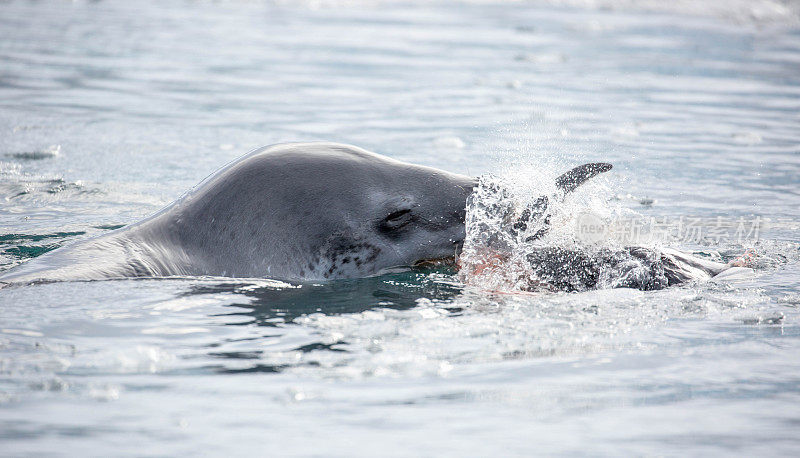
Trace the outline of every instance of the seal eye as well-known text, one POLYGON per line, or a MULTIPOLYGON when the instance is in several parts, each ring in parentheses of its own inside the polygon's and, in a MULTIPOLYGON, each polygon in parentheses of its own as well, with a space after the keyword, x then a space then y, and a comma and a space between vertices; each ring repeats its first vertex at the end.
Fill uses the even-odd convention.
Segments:
POLYGON ((410 209, 401 209, 391 213, 379 223, 379 229, 383 232, 390 232, 395 231, 410 223, 413 218, 413 215, 410 209))

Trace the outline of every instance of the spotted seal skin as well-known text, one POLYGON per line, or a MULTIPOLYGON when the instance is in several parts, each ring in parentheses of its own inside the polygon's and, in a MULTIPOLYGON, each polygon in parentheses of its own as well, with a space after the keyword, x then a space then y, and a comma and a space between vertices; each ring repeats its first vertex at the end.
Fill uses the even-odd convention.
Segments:
POLYGON ((606 248, 593 251, 582 251, 557 247, 549 247, 532 250, 526 257, 531 267, 527 277, 527 290, 534 291, 544 290, 574 292, 606 287, 619 288, 632 288, 644 291, 658 290, 690 282, 710 280, 722 273, 742 268, 733 265, 717 262, 694 255, 667 248, 658 249, 636 246, 631 246, 621 249, 613 250, 606 248))
POLYGON ((474 178, 398 161, 353 146, 333 143, 292 143, 259 148, 217 171, 177 201, 147 219, 115 231, 55 250, 6 272, 0 278, 3 283, 25 283, 41 281, 88 280, 134 277, 192 276, 264 277, 292 281, 363 277, 426 260, 452 257, 464 239, 466 200, 476 183, 474 178))

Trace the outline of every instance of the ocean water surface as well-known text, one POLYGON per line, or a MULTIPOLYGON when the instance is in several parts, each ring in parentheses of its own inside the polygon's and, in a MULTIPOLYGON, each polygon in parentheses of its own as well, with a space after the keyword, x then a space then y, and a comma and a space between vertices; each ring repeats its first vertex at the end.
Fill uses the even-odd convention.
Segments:
MULTIPOLYGON (((607 161, 615 168, 578 192, 572 210, 590 210, 603 217, 731 222, 732 231, 709 238, 679 236, 659 242, 728 259, 749 250, 756 254, 754 275, 648 292, 614 288, 576 293, 522 293, 467 282, 447 268, 411 271, 358 280, 295 284, 266 279, 180 278, 38 284, 0 288, 0 456, 238 454, 253 453, 279 456, 700 455, 797 455, 800 451, 800 33, 799 7, 793 2, 678 2, 671 7, 651 2, 120 2, 10 1, 0 5, 0 270, 5 270, 62 245, 119 228, 163 207, 222 165, 256 147, 277 142, 323 140, 354 144, 398 159, 467 174, 511 177, 523 194, 583 161, 607 161)), ((576 228, 567 217, 559 227, 576 228)))

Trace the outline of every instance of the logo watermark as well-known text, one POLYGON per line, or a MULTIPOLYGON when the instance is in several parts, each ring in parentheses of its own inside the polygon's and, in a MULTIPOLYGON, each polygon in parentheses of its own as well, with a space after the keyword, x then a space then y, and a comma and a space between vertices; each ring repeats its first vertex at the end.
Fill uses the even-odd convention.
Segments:
POLYGON ((667 240, 690 244, 700 244, 741 243, 758 241, 765 224, 764 219, 759 216, 734 218, 734 219, 721 217, 711 218, 685 216, 675 217, 633 217, 608 220, 592 213, 581 213, 576 220, 576 235, 582 242, 595 243, 605 240, 612 240, 625 244, 636 244, 667 240))
POLYGON ((578 234, 579 239, 585 242, 594 243, 604 240, 608 238, 609 226, 603 219, 596 215, 591 213, 582 213, 578 216, 577 221, 576 234, 578 234))

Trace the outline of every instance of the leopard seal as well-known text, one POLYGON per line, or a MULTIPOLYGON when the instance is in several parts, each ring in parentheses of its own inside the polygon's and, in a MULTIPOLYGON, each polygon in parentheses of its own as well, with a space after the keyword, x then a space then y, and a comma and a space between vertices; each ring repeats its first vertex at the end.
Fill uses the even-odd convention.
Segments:
POLYGON ((0 282, 11 283, 113 279, 131 277, 198 276, 256 277, 293 281, 364 277, 431 259, 452 258, 464 239, 466 200, 477 180, 466 176, 395 160, 354 146, 324 142, 280 144, 256 149, 217 171, 172 204, 144 220, 100 236, 71 244, 30 260, 0 276, 0 282))

